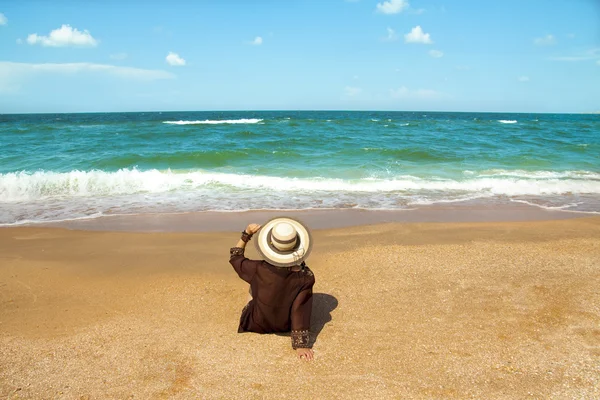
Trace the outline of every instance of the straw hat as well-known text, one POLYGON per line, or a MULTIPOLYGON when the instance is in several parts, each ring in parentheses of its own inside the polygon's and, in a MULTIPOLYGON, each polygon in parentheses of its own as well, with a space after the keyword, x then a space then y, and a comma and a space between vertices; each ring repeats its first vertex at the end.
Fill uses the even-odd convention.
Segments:
POLYGON ((257 233, 257 237, 255 245, 260 255, 268 262, 273 265, 281 267, 290 267, 301 264, 309 255, 312 248, 312 243, 310 231, 299 221, 295 219, 286 217, 276 217, 266 222, 257 233))

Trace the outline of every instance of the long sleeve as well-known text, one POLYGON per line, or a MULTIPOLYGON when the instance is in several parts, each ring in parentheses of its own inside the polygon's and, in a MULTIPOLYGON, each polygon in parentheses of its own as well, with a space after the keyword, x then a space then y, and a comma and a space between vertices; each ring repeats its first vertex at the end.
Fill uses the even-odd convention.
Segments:
POLYGON ((291 334, 292 346, 294 349, 299 348, 310 348, 310 323, 312 308, 312 285, 310 288, 302 290, 293 302, 291 312, 291 334))
POLYGON ((258 265, 263 261, 257 261, 248 259, 244 255, 244 249, 240 247, 234 247, 230 249, 230 259, 229 261, 240 278, 249 283, 251 282, 256 272, 258 265))

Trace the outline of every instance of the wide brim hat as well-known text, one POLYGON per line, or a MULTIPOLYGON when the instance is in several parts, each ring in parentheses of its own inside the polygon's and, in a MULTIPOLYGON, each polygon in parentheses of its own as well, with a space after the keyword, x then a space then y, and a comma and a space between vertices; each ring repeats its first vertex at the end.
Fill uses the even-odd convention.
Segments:
POLYGON ((301 264, 309 255, 312 249, 312 239, 310 231, 303 223, 296 219, 287 217, 276 217, 264 223, 256 235, 255 245, 258 252, 264 260, 273 265, 280 267, 290 267, 301 264), (297 234, 295 246, 287 251, 282 251, 276 248, 273 244, 272 230, 278 223, 286 223, 292 226, 295 230, 297 234))

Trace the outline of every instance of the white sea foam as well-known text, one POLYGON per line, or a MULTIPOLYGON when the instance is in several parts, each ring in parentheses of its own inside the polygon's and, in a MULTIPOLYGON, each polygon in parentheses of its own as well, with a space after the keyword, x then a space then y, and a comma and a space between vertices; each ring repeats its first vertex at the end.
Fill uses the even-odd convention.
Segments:
POLYGON ((534 202, 566 211, 596 212, 599 208, 600 180, 597 174, 585 171, 568 171, 560 173, 545 171, 532 172, 495 170, 482 175, 478 172, 455 179, 401 175, 387 179, 371 178, 353 179, 276 177, 272 176, 210 172, 201 170, 187 171, 171 171, 125 169, 117 171, 24 172, 0 174, 0 225, 7 225, 54 221, 110 215, 207 211, 254 209, 362 208, 367 209, 405 209, 412 205, 451 202, 500 197, 534 202))
MULTIPOLYGON (((477 176, 480 178, 489 177, 512 177, 530 179, 562 179, 567 178, 581 180, 600 180, 600 173, 597 173, 583 170, 567 171, 535 171, 515 170, 493 169, 479 172, 477 176)), ((464 171, 465 174, 473 174, 473 171, 464 171)))
POLYGON ((553 211, 557 211, 574 213, 589 214, 593 214, 598 215, 600 212, 591 210, 576 210, 571 208, 577 207, 582 203, 571 203, 563 205, 557 206, 551 206, 525 200, 519 199, 510 199, 511 202, 515 202, 525 204, 536 207, 546 210, 553 211))
POLYGON ((498 120, 498 122, 505 124, 514 124, 518 122, 517 120, 498 120))
POLYGON ((600 174, 584 171, 549 172, 501 171, 471 176, 462 180, 444 179, 436 177, 424 178, 405 175, 387 179, 365 178, 360 179, 308 178, 299 178, 193 171, 186 172, 150 170, 124 169, 114 172, 94 171, 46 172, 40 171, 32 173, 23 172, 0 174, 0 202, 32 201, 53 198, 73 198, 153 193, 170 193, 191 191, 203 188, 219 188, 223 190, 248 191, 264 193, 281 192, 316 192, 359 193, 391 192, 412 193, 427 192, 475 194, 480 195, 556 195, 570 193, 600 194, 600 174))
POLYGON ((41 219, 23 219, 10 223, 0 223, 0 227, 18 226, 23 225, 39 224, 51 222, 55 223, 60 222, 67 222, 87 220, 99 218, 104 216, 104 213, 99 212, 88 215, 70 218, 50 219, 45 218, 41 219))
POLYGON ((162 121, 166 124, 181 125, 191 125, 214 124, 255 124, 263 121, 263 119, 252 118, 250 119, 246 119, 224 120, 206 120, 200 121, 202 120, 188 121, 183 120, 175 121, 162 121))
POLYGON ((512 202, 515 202, 525 204, 542 208, 548 210, 566 210, 570 208, 576 207, 582 203, 570 203, 557 206, 542 205, 537 203, 525 200, 519 199, 511 199, 512 202))
POLYGON ((463 202, 480 199, 488 196, 472 194, 470 195, 466 195, 449 198, 438 198, 423 196, 416 196, 407 202, 410 205, 418 206, 423 205, 430 205, 437 204, 452 203, 463 202))

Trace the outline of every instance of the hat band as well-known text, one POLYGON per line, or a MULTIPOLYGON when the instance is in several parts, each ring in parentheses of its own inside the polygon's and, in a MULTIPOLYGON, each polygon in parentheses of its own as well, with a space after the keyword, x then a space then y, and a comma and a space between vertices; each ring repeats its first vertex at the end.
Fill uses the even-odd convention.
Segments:
POLYGON ((266 241, 271 250, 277 253, 282 254, 291 254, 297 251, 300 246, 300 240, 298 240, 298 234, 296 237, 286 241, 278 241, 272 234, 272 228, 267 234, 266 241), (295 240, 296 242, 292 248, 288 250, 282 250, 276 247, 273 242, 285 244, 290 244, 295 240))
POLYGON ((289 244, 293 243, 297 240, 298 236, 297 232, 296 235, 290 239, 286 240, 282 240, 278 238, 274 235, 272 235, 272 239, 279 244, 289 244))

